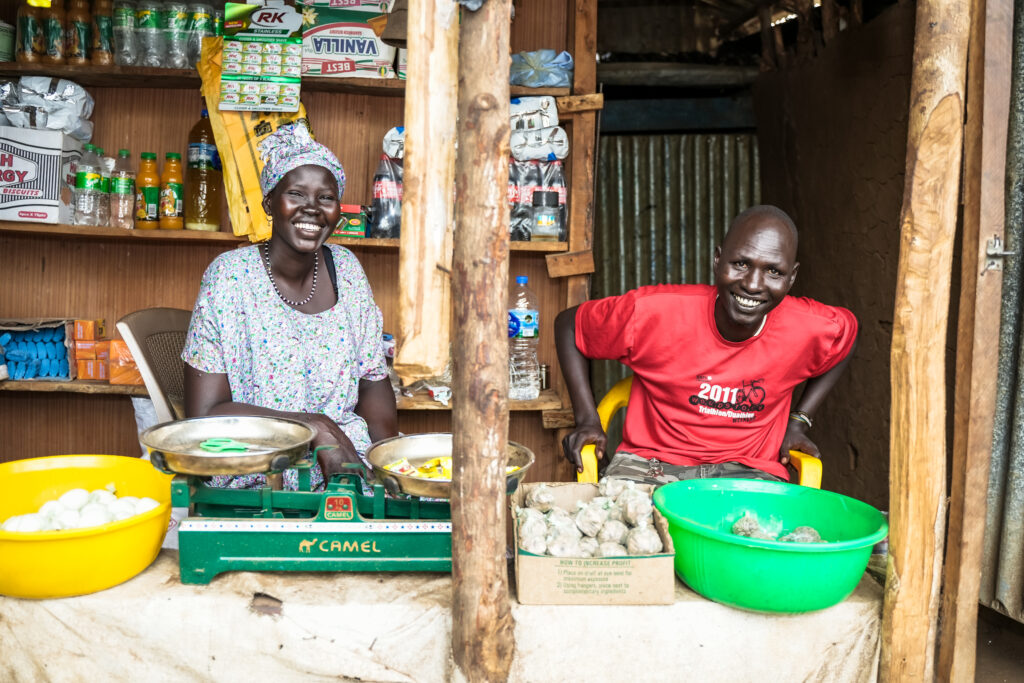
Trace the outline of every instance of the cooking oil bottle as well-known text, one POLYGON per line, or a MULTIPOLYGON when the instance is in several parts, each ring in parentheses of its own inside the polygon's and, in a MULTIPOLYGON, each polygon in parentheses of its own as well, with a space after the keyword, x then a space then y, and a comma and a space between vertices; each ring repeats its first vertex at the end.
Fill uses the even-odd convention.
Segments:
POLYGON ((200 119, 191 130, 189 136, 188 159, 185 187, 185 228, 190 230, 219 231, 222 205, 223 182, 220 162, 207 109, 203 108, 200 119))

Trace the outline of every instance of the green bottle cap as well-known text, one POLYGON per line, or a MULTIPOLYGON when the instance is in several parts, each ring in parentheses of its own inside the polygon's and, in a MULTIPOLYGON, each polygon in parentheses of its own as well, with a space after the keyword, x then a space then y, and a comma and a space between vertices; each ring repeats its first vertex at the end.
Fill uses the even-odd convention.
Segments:
POLYGON ((119 149, 118 154, 119 157, 130 157, 130 153, 128 149, 122 149, 119 149))
POLYGON ((143 152, 140 156, 141 159, 146 160, 150 160, 155 161, 157 157, 155 153, 149 152, 143 152))
POLYGON ((167 153, 165 158, 168 160, 181 160, 181 154, 177 153, 167 153))

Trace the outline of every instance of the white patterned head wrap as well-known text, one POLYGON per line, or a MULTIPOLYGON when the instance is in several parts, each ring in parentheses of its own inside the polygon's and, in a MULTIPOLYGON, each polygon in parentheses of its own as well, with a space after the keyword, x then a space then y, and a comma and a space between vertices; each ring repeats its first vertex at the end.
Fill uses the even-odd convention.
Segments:
POLYGON ((260 154, 265 163, 260 176, 260 184, 264 196, 270 193, 273 189, 289 171, 304 165, 316 165, 327 169, 335 178, 338 184, 338 198, 343 195, 345 187, 345 174, 341 164, 333 153, 325 146, 315 141, 306 126, 301 123, 295 123, 281 127, 258 144, 260 154))

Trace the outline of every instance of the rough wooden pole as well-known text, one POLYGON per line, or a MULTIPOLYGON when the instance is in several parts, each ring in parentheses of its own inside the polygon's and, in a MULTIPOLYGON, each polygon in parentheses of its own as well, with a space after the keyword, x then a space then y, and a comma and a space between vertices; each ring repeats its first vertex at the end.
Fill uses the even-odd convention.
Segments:
POLYGON ((839 32, 839 10, 835 0, 821 0, 821 7, 822 38, 825 44, 831 43, 837 36, 839 32))
POLYGON ((452 492, 453 600, 452 651, 457 678, 472 681, 501 681, 507 678, 514 651, 513 622, 508 601, 505 520, 505 476, 508 427, 508 362, 507 317, 509 218, 507 199, 509 136, 510 0, 489 0, 477 11, 462 12, 459 52, 458 156, 456 170, 456 244, 453 274, 455 325, 453 393, 459 397, 453 408, 454 451, 452 492))
POLYGON ((405 103, 405 145, 402 220, 399 260, 399 318, 395 370, 406 382, 442 374, 449 357, 451 306, 451 280, 455 127, 457 105, 458 13, 456 3, 432 0, 409 0, 407 45, 410 54, 405 103))
POLYGON ((901 215, 901 236, 891 355, 890 514, 890 552, 883 618, 881 677, 882 681, 930 681, 933 677, 946 508, 945 499, 946 460, 945 351, 953 247, 956 228, 963 123, 964 89, 970 8, 969 0, 918 0, 909 115, 905 187, 901 215))
POLYGON ((770 70, 777 68, 775 56, 775 42, 772 29, 771 19, 773 9, 771 5, 763 4, 758 6, 758 14, 760 25, 761 47, 761 68, 763 71, 770 70))
POLYGON ((969 51, 967 113, 965 142, 964 203, 960 302, 957 344, 953 460, 948 539, 944 571, 937 681, 974 681, 975 672, 977 621, 991 449, 999 348, 993 341, 999 336, 1002 278, 1000 269, 989 264, 985 244, 994 237, 1003 237, 1005 217, 1004 200, 1012 54, 1013 4, 1011 0, 974 0, 969 51))

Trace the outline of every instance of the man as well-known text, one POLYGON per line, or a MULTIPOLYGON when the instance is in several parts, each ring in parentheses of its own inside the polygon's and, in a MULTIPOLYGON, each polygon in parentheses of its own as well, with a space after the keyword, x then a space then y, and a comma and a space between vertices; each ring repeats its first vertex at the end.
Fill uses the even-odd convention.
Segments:
POLYGON ((817 409, 848 364, 856 341, 857 323, 851 311, 788 295, 797 275, 797 229, 787 214, 774 206, 754 206, 737 216, 714 256, 714 285, 658 285, 642 287, 620 296, 587 302, 558 314, 555 323, 557 353, 574 407, 577 428, 562 441, 566 457, 582 472, 580 449, 594 443, 598 459, 603 458, 607 440, 598 417, 589 380, 589 359, 616 359, 632 369, 634 376, 622 443, 605 470, 605 476, 624 477, 655 484, 700 477, 731 477, 787 480, 788 451, 792 449, 819 456, 818 448, 806 435, 817 409), (791 405, 794 388, 808 381, 798 404, 791 405))

